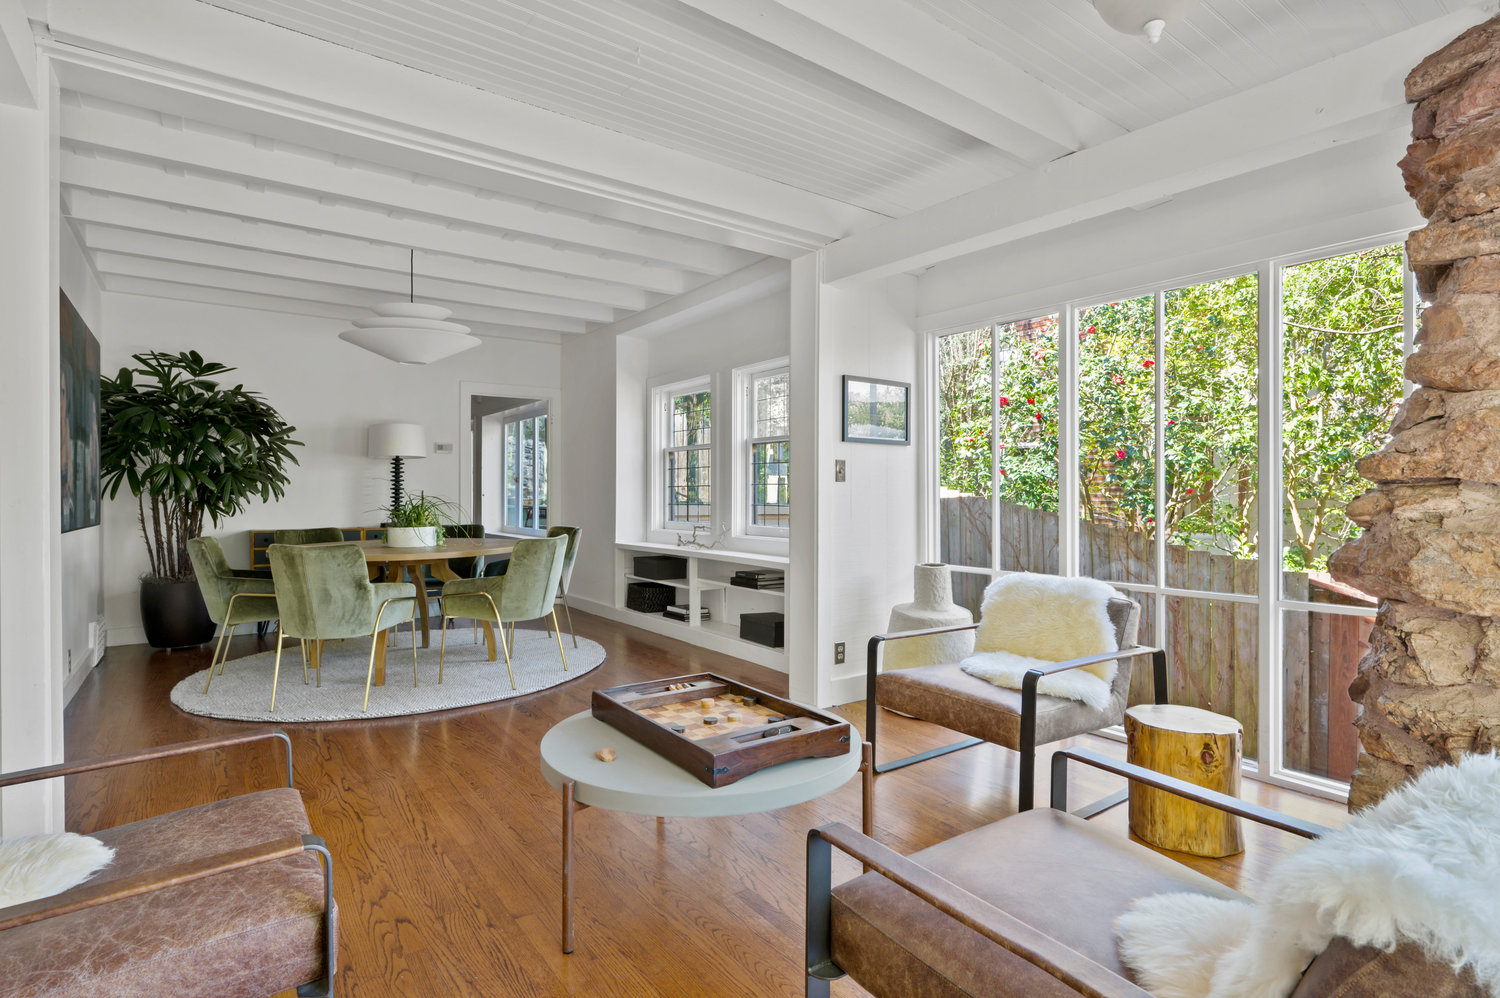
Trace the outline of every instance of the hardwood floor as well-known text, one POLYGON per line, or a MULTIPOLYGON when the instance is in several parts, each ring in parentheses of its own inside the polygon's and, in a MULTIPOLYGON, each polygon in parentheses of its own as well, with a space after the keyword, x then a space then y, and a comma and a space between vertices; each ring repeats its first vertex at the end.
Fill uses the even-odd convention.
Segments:
MULTIPOLYGON (((294 745, 295 773, 315 830, 327 840, 335 857, 335 891, 341 914, 339 995, 713 995, 718 998, 802 995, 803 843, 808 828, 835 821, 860 825, 859 780, 811 803, 737 818, 657 820, 591 808, 577 814, 575 953, 559 951, 560 796, 539 775, 537 744, 551 724, 588 707, 592 688, 709 669, 784 693, 784 677, 756 666, 575 611, 579 632, 604 645, 607 659, 597 671, 559 687, 505 702, 407 718, 285 725, 294 745)), ((168 691, 180 678, 207 666, 209 648, 171 654, 134 646, 110 650, 66 710, 66 741, 69 760, 242 729, 246 725, 185 714, 168 703, 168 691)), ((1015 777, 1014 755, 985 745, 879 779, 877 835, 903 854, 1010 813, 1015 777)), ((84 832, 276 783, 279 751, 254 747, 68 780, 68 828, 84 832)), ((1282 850, 1297 848, 1290 836, 1247 828, 1247 852, 1228 861, 1194 861, 1207 873, 1250 892, 1282 850)), ((880 729, 883 758, 943 743, 950 733, 887 714, 880 729)), ((1341 806, 1249 782, 1246 796, 1328 825, 1342 821, 1341 806)), ((1078 779, 1072 800, 1084 802, 1115 788, 1106 777, 1078 779)), ((237 638, 233 657, 269 648, 270 641, 237 638)), ((1094 819, 1124 833, 1124 807, 1094 819)), ((1121 756, 1122 745, 1091 737, 1088 746, 1121 756)), ((864 995, 856 985, 841 980, 834 995, 864 995)), ((845 861, 835 871, 836 880, 858 873, 857 865, 845 861)), ((862 726, 862 704, 842 711, 862 726)))

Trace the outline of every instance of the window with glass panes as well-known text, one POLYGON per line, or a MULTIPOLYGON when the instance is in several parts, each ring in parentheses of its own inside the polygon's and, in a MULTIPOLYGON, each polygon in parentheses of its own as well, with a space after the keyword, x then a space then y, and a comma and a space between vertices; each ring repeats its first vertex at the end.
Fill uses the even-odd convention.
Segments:
POLYGON ((671 525, 711 524, 712 518, 711 459, 712 431, 712 409, 711 390, 704 384, 689 391, 663 392, 663 444, 662 459, 664 494, 664 523, 671 525))
POLYGON ((505 530, 541 532, 547 528, 547 452, 548 416, 545 407, 522 409, 504 420, 502 432, 504 451, 504 493, 503 518, 505 530))
POLYGON ((756 374, 750 380, 749 389, 750 403, 748 435, 749 467, 749 526, 775 530, 788 530, 790 521, 789 462, 790 418, 789 370, 784 368, 756 374))

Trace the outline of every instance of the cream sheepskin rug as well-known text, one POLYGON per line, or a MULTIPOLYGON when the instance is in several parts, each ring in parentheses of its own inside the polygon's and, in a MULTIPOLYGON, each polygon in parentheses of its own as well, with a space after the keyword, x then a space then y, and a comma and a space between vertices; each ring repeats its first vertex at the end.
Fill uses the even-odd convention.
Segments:
MULTIPOLYGON (((1016 573, 997 577, 985 590, 975 642, 975 653, 960 663, 963 672, 1005 688, 1021 689, 1024 674, 1032 668, 1117 649, 1115 629, 1107 614, 1107 602, 1118 594, 1107 583, 1087 578, 1069 578, 1029 573, 1016 573)), ((1042 678, 1036 687, 1041 694, 1080 701, 1095 709, 1106 709, 1110 703, 1110 687, 1118 667, 1114 659, 1042 678)))
POLYGON ((60 893, 85 881, 112 860, 115 851, 96 839, 71 833, 34 836, 0 843, 0 909, 60 893))
POLYGON ((1338 935, 1356 944, 1388 949, 1406 940, 1420 945, 1430 957, 1459 969, 1469 965, 1490 995, 1500 998, 1500 933, 1495 926, 1496 899, 1500 897, 1500 757, 1470 756, 1456 765, 1428 769, 1415 781, 1353 817, 1347 826, 1310 844, 1274 869, 1260 904, 1222 900, 1194 894, 1168 894, 1145 898, 1117 921, 1122 961, 1134 971, 1140 984, 1159 998, 1282 998, 1292 992, 1308 963, 1338 935))

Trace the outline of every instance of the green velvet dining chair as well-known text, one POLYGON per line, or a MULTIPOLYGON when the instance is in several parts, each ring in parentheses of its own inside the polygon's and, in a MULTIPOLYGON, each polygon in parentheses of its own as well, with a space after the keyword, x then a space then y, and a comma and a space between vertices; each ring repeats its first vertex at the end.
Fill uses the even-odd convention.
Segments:
POLYGON ((549 527, 547 537, 566 536, 568 540, 557 596, 563 603, 571 637, 576 650, 578 644, 571 618, 571 611, 567 597, 576 560, 581 534, 581 527, 560 526, 549 527))
POLYGON ((322 528, 280 529, 273 531, 273 543, 295 545, 302 544, 337 543, 345 540, 343 531, 339 528, 326 527, 322 528))
POLYGON ((443 587, 441 605, 444 622, 440 659, 439 682, 442 678, 446 639, 446 621, 451 618, 469 618, 498 626, 512 687, 516 688, 510 650, 514 643, 515 622, 550 617, 565 672, 567 664, 555 615, 555 603, 566 555, 567 537, 559 536, 518 540, 510 557, 510 565, 505 575, 448 581, 443 587), (511 623, 510 638, 507 642, 504 626, 511 623))
POLYGON ((231 569, 217 539, 209 536, 188 539, 187 544, 189 557, 210 616, 220 629, 211 659, 204 694, 208 693, 216 668, 221 675, 234 631, 242 624, 272 621, 279 618, 279 609, 274 590, 274 582, 257 572, 231 569))
POLYGON ((282 616, 278 637, 270 709, 274 710, 283 636, 305 639, 321 686, 322 644, 324 640, 370 636, 371 646, 363 709, 367 709, 371 683, 378 660, 383 670, 385 649, 384 632, 406 620, 413 626, 412 654, 414 687, 418 685, 415 631, 416 589, 412 583, 372 583, 368 577, 364 553, 353 543, 310 546, 273 544, 267 550, 282 616))

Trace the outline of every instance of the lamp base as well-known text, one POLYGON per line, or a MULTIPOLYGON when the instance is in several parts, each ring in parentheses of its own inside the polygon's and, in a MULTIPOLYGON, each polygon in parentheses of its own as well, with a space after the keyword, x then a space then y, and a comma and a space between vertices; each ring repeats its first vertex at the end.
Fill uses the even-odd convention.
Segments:
POLYGON ((403 497, 403 486, 404 478, 403 457, 394 455, 391 459, 392 464, 391 475, 391 508, 392 512, 401 505, 403 497))

